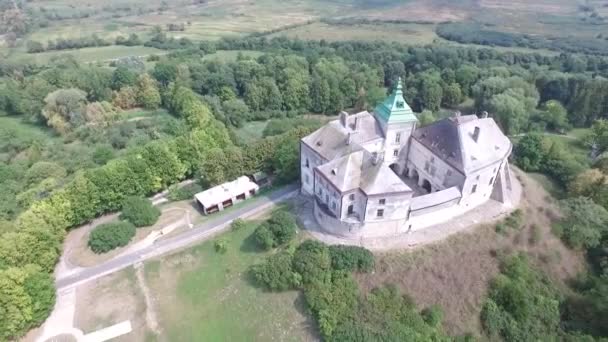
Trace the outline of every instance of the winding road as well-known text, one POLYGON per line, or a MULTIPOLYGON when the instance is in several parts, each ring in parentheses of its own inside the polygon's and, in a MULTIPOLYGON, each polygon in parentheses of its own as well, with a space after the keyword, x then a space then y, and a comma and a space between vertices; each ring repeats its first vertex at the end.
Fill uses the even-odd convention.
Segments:
POLYGON ((299 184, 291 184, 261 196, 261 198, 250 203, 245 202, 237 208, 212 218, 197 226, 174 237, 159 241, 152 245, 142 249, 126 254, 121 255, 113 259, 95 266, 82 269, 74 273, 56 279, 56 286, 57 290, 61 290, 68 289, 118 271, 145 260, 191 245, 204 239, 224 229, 234 220, 238 218, 245 218, 257 214, 298 193, 299 188, 299 184))

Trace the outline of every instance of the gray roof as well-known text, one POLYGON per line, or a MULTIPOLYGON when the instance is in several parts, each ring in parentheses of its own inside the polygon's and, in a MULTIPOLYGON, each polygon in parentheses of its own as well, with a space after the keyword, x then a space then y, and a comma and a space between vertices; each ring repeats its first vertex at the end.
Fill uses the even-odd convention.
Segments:
POLYGON ((349 125, 345 127, 337 120, 332 121, 302 139, 308 146, 326 159, 331 160, 343 156, 361 149, 360 144, 376 139, 383 138, 383 132, 380 126, 374 117, 366 111, 355 114, 348 117, 349 121, 357 120, 357 129, 355 130, 349 125), (349 133, 351 134, 351 143, 347 145, 347 141, 349 133))
POLYGON ((368 195, 402 192, 411 192, 412 190, 385 164, 380 161, 374 165, 372 154, 364 150, 360 150, 349 154, 343 157, 331 161, 318 167, 317 170, 322 174, 341 192, 346 192, 357 189, 360 189, 368 195))
POLYGON ((437 156, 458 170, 466 174, 501 160, 511 152, 511 142, 503 133, 492 118, 479 119, 475 114, 444 119, 418 129, 414 133, 412 137, 426 147, 437 156), (477 140, 473 138, 476 127, 480 130, 477 140))

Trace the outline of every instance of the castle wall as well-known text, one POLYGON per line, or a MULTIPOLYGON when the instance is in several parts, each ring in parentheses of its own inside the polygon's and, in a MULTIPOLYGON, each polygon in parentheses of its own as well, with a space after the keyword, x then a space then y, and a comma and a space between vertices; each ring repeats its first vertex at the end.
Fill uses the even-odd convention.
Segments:
POLYGON ((343 194, 341 201, 341 213, 339 217, 342 219, 346 219, 350 218, 359 220, 363 220, 365 216, 365 210, 367 201, 367 197, 362 191, 358 190, 354 190, 343 194), (349 206, 352 205, 352 212, 353 213, 349 214, 349 206))
POLYGON ((326 206, 326 210, 330 212, 334 217, 339 218, 341 214, 341 196, 339 191, 329 182, 321 176, 318 172, 314 172, 314 188, 315 192, 314 196, 318 200, 320 204, 326 206))
POLYGON ((327 161, 323 158, 304 143, 300 141, 300 149, 301 187, 301 191, 306 194, 312 195, 314 192, 314 168, 323 164, 327 161))
POLYGON ((368 223, 370 223, 391 220, 402 220, 407 219, 409 209, 412 198, 412 192, 407 193, 389 194, 369 196, 368 195, 364 220, 368 223), (382 211, 380 217, 378 211, 382 211))
POLYGON ((488 200, 492 194, 497 179, 498 174, 503 166, 503 162, 502 160, 474 172, 468 174, 462 189, 462 196, 461 205, 468 207, 474 207, 488 200))
POLYGON ((408 172, 411 178, 415 169, 419 176, 419 184, 422 184, 424 178, 431 183, 433 191, 449 188, 455 186, 461 187, 464 183, 465 179, 464 175, 459 171, 438 157, 423 145, 415 139, 411 139, 407 163, 408 172))

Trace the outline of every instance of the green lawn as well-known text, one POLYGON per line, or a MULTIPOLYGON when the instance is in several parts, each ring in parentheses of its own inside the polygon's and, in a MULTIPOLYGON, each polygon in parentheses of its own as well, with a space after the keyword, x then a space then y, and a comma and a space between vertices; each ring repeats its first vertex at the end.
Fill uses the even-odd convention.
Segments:
POLYGON ((266 126, 268 121, 250 121, 252 122, 247 122, 240 128, 236 129, 236 135, 240 138, 247 143, 251 143, 256 141, 262 139, 263 135, 263 131, 266 126))
POLYGON ((252 284, 247 271, 251 265, 262 261, 263 257, 268 254, 259 252, 250 237, 256 226, 255 222, 251 222, 242 231, 225 233, 218 237, 228 242, 228 250, 224 255, 214 251, 213 240, 207 241, 191 249, 159 260, 147 262, 145 266, 146 282, 150 286, 153 296, 158 299, 156 309, 160 323, 163 329, 163 338, 170 341, 299 341, 313 339, 314 328, 310 318, 302 313, 304 305, 300 294, 295 291, 280 293, 268 293, 259 289, 252 284))
POLYGON ((118 58, 130 56, 147 56, 153 54, 165 54, 166 51, 154 48, 141 46, 135 46, 131 47, 125 46, 108 46, 104 47, 94 47, 71 50, 51 51, 34 54, 19 53, 15 53, 9 58, 14 59, 29 59, 39 64, 47 64, 53 57, 61 55, 69 54, 75 57, 79 62, 86 63, 91 62, 106 61, 118 58))

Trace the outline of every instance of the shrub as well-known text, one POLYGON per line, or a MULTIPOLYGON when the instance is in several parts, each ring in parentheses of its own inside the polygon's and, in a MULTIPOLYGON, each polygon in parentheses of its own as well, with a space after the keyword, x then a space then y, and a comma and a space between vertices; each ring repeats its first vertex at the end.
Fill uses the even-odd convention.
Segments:
POLYGON ((157 222, 160 215, 160 210, 152 205, 152 203, 147 199, 142 197, 130 196, 125 199, 122 205, 122 212, 120 216, 121 219, 126 220, 130 222, 137 227, 150 226, 157 222))
POLYGON ((214 241, 214 248, 216 252, 222 254, 226 253, 228 248, 228 244, 226 240, 222 239, 217 239, 219 240, 214 241))
POLYGON ((336 246, 329 246, 332 268, 336 270, 368 272, 372 270, 374 266, 374 256, 370 251, 364 248, 355 246, 345 246, 340 245, 336 246))
POLYGON ((553 226, 554 232, 566 242, 570 247, 577 248, 592 248, 599 245, 603 235, 608 232, 607 226, 608 222, 608 211, 601 206, 594 203, 591 199, 584 197, 576 197, 559 202, 565 217, 553 226))
POLYGON ((268 250, 276 246, 276 242, 274 236, 269 228, 267 223, 264 223, 258 226, 254 232, 254 238, 258 245, 264 250, 268 250))
POLYGON ((307 284, 324 281, 330 272, 331 266, 331 258, 328 247, 324 244, 318 241, 312 240, 307 240, 298 246, 294 254, 293 264, 294 270, 300 274, 304 283, 307 284))
POLYGON ((489 297, 483 307, 481 317, 484 328, 492 340, 497 339, 499 336, 508 341, 529 341, 545 339, 550 340, 558 339, 556 335, 560 320, 559 304, 560 300, 557 290, 553 288, 548 280, 542 273, 530 267, 525 255, 507 257, 501 264, 501 274, 494 279, 490 287, 489 297))
POLYGON ((197 183, 192 183, 187 185, 180 187, 176 185, 169 188, 169 192, 168 193, 167 198, 172 201, 176 201, 189 200, 193 198, 195 194, 196 194, 204 190, 201 185, 197 183))
POLYGON ((421 313, 424 320, 427 324, 434 327, 438 327, 442 321, 443 319, 443 312, 441 308, 437 305, 433 305, 433 306, 427 308, 422 311, 421 313))
POLYGON ((253 276, 258 283, 268 289, 274 291, 281 291, 298 288, 301 284, 301 276, 292 269, 292 256, 288 251, 283 251, 267 257, 263 264, 254 265, 251 271, 253 276))
POLYGON ((100 225, 93 230, 90 234, 88 242, 89 247, 97 254, 105 253, 118 247, 126 246, 131 240, 135 234, 135 226, 128 222, 114 222, 100 225))
POLYGON ((231 228, 232 231, 237 231, 241 230, 247 226, 245 225, 247 225, 245 221, 241 219, 235 219, 231 224, 230 228, 231 228))
POLYGON ((259 246, 265 250, 280 246, 288 242, 294 238, 296 234, 296 227, 297 227, 295 219, 291 214, 285 211, 275 211, 269 220, 259 226, 254 233, 254 237, 259 246))

